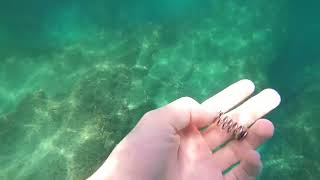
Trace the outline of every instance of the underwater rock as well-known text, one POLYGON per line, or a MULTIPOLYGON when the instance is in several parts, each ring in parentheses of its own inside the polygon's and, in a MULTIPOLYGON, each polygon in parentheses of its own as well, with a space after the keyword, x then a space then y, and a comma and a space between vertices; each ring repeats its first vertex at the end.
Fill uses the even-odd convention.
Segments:
MULTIPOLYGON (((75 82, 70 94, 65 94, 65 97, 56 99, 55 96, 47 96, 44 90, 40 90, 26 95, 17 105, 15 111, 0 117, 0 126, 5 129, 0 132, 1 146, 0 153, 6 156, 0 158, 0 162, 4 162, 8 157, 17 164, 0 163, 6 178, 35 178, 43 176, 42 172, 34 172, 39 167, 46 168, 42 163, 48 161, 52 156, 54 160, 50 165, 52 177, 67 177, 67 179, 77 179, 89 176, 107 156, 113 148, 129 131, 136 123, 146 111, 153 107, 150 99, 143 100, 139 98, 135 98, 135 94, 143 93, 143 89, 141 89, 139 84, 133 84, 138 80, 131 77, 132 71, 129 67, 122 64, 114 64, 106 63, 99 64, 85 72, 79 81, 75 82), (13 173, 18 168, 22 170, 18 175, 13 173), (30 156, 35 158, 20 158, 30 156), (130 108, 130 104, 137 104, 130 108), (57 162, 64 162, 63 166, 57 162), (58 154, 53 156, 49 154, 58 154), (61 172, 58 168, 62 168, 61 172)), ((143 77, 133 76, 137 78, 143 77)))

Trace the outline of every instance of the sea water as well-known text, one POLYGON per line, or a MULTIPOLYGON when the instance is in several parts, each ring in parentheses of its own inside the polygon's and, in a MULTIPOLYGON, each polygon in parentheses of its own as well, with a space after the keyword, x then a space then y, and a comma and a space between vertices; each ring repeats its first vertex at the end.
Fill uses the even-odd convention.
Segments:
POLYGON ((270 87, 277 89, 282 97, 282 105, 267 117, 273 121, 276 129, 274 137, 259 149, 265 166, 259 179, 294 179, 320 179, 320 147, 319 143, 320 91, 320 35, 320 3, 315 0, 254 0, 173 0, 151 1, 143 0, 129 1, 105 0, 51 1, 29 0, 31 1, 3 0, 0 3, 0 179, 8 180, 19 179, 84 179, 94 172, 106 158, 113 148, 132 128, 145 112, 166 104, 182 96, 190 96, 200 102, 220 91, 226 86, 240 79, 247 78, 254 81, 257 91, 270 87))

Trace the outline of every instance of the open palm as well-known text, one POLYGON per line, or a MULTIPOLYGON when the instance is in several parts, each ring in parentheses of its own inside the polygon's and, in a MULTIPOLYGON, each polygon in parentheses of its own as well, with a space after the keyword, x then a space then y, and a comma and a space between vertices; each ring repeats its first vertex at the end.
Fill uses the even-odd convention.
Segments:
POLYGON ((89 179, 105 179, 112 180, 116 179, 131 180, 192 180, 196 179, 203 180, 245 180, 254 179, 259 173, 262 165, 259 154, 254 150, 262 143, 273 135, 273 126, 271 122, 260 118, 276 107, 280 101, 280 97, 274 90, 268 89, 261 92, 235 108, 233 108, 239 104, 252 94, 254 87, 253 82, 246 80, 242 80, 230 86, 201 104, 192 99, 187 97, 179 99, 161 108, 146 113, 136 126, 116 147, 105 162, 89 179), (223 130, 213 122, 217 117, 219 111, 227 112, 226 114, 234 120, 243 125, 247 126, 255 122, 254 125, 250 127, 248 136, 243 140, 233 140, 230 134, 223 130), (225 171, 240 161, 240 165, 227 172, 225 171), (205 128, 205 130, 199 130, 205 128))

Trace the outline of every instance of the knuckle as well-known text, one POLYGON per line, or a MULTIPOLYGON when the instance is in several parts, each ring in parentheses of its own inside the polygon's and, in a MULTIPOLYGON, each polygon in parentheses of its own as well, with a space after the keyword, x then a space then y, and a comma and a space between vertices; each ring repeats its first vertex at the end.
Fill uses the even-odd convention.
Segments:
POLYGON ((194 99, 188 96, 183 96, 185 97, 181 97, 180 100, 186 102, 192 102, 192 103, 196 102, 194 99))
POLYGON ((149 119, 153 117, 154 117, 154 116, 156 113, 157 109, 153 110, 147 112, 143 115, 142 119, 149 119))

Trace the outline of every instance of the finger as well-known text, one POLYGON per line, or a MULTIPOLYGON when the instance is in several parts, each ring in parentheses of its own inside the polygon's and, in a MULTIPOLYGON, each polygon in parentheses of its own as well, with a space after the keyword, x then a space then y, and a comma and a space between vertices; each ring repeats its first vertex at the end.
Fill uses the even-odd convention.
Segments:
POLYGON ((155 128, 164 127, 168 128, 174 131, 175 133, 185 128, 190 124, 193 124, 197 126, 202 126, 206 124, 210 124, 214 118, 214 117, 209 114, 198 102, 193 99, 189 97, 184 97, 170 103, 167 105, 158 109, 146 113, 142 119, 138 124, 138 128, 142 126, 147 126, 152 129, 153 126, 155 128))
MULTIPOLYGON (((280 101, 280 97, 278 93, 274 90, 270 89, 266 89, 261 92, 248 100, 235 109, 227 113, 226 115, 232 118, 232 120, 239 123, 239 125, 243 125, 247 127, 253 123, 257 120, 265 115, 279 105, 280 101)), ((220 128, 218 128, 215 123, 211 128, 209 128, 203 132, 203 136, 206 141, 211 149, 214 149, 223 144, 231 138, 232 133, 228 133, 220 128)))
POLYGON ((229 114, 233 116, 237 119, 238 123, 247 127, 248 127, 254 123, 255 121, 268 113, 279 105, 281 100, 280 96, 277 91, 276 91, 272 89, 266 89, 262 91, 257 95, 245 102, 229 114))
POLYGON ((261 162, 259 153, 255 151, 251 150, 243 155, 241 159, 242 159, 239 165, 233 169, 224 176, 224 180, 254 180, 260 173, 262 168, 262 164, 261 162))
POLYGON ((238 104, 244 100, 253 93, 255 87, 252 81, 245 79, 243 79, 231 85, 223 90, 212 97, 203 102, 202 105, 208 112, 220 112, 218 111, 226 112, 228 111, 238 104))
POLYGON ((214 153, 212 154, 215 165, 221 169, 221 171, 224 171, 230 167, 238 162, 243 154, 249 150, 253 150, 257 148, 257 147, 265 142, 265 141, 273 136, 274 128, 274 127, 271 121, 264 119, 259 119, 249 130, 248 136, 243 140, 242 141, 234 140, 230 142, 226 145, 214 153))
MULTIPOLYGON (((208 99, 201 104, 210 114, 214 114, 213 117, 218 111, 226 112, 233 108, 235 106, 240 103, 248 97, 253 93, 255 87, 252 81, 245 79, 243 79, 231 85, 212 97, 208 99)), ((207 140, 206 142, 207 142, 210 147, 216 147, 220 145, 221 143, 220 139, 227 139, 225 138, 229 137, 213 124, 209 127, 207 129, 203 135, 207 140)))

